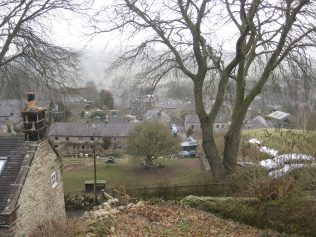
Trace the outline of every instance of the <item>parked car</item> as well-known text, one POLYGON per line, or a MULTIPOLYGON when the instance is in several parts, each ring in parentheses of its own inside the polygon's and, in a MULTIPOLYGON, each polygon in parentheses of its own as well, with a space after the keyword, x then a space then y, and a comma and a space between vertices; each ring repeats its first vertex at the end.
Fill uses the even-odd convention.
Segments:
POLYGON ((109 164, 110 163, 116 163, 117 162, 117 158, 116 157, 110 156, 105 162, 109 164))
POLYGON ((190 157, 196 157, 196 150, 190 150, 189 153, 190 157))
POLYGON ((190 157, 190 152, 188 151, 180 151, 178 154, 179 157, 183 158, 190 157))

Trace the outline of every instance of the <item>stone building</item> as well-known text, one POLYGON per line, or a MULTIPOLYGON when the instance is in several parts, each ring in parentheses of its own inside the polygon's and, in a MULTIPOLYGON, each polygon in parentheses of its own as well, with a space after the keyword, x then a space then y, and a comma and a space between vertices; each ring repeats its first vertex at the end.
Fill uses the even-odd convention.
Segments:
POLYGON ((95 148, 96 153, 100 154, 109 148, 104 148, 105 138, 109 141, 112 149, 117 150, 123 149, 126 145, 129 134, 130 131, 134 128, 137 123, 128 122, 122 123, 95 123, 63 122, 58 122, 60 123, 55 123, 50 127, 48 135, 49 139, 56 149, 66 155, 83 154, 91 154, 95 148))
MULTIPOLYGON (((189 131, 188 130, 190 127, 192 129, 194 133, 201 133, 201 125, 197 114, 187 114, 185 117, 184 125, 185 131, 189 131)), ((223 133, 227 132, 231 124, 227 116, 223 115, 218 115, 215 120, 213 125, 213 129, 215 133, 223 133)))
POLYGON ((24 128, 25 136, 0 136, 0 237, 12 236, 17 237, 28 236, 34 228, 42 222, 54 219, 65 218, 63 183, 61 178, 60 163, 58 156, 54 151, 46 138, 46 125, 45 118, 41 118, 45 114, 45 110, 41 108, 37 108, 34 103, 34 95, 30 95, 27 109, 23 112, 24 128))
POLYGON ((290 122, 291 115, 288 113, 282 111, 278 111, 278 110, 271 113, 266 116, 267 120, 268 120, 272 123, 274 127, 279 128, 283 128, 288 126, 290 122))

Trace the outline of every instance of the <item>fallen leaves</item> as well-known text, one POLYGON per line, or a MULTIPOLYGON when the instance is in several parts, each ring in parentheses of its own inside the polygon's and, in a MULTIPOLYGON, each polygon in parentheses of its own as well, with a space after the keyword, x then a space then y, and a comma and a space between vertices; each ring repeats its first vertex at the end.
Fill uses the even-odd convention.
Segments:
POLYGON ((179 204, 167 205, 163 203, 158 204, 146 204, 140 207, 130 209, 119 213, 115 216, 116 224, 114 232, 112 236, 118 236, 122 237, 127 236, 146 236, 150 237, 169 236, 190 236, 194 237, 211 236, 231 237, 238 236, 262 236, 262 231, 255 229, 255 228, 219 218, 209 213, 183 206, 179 204))

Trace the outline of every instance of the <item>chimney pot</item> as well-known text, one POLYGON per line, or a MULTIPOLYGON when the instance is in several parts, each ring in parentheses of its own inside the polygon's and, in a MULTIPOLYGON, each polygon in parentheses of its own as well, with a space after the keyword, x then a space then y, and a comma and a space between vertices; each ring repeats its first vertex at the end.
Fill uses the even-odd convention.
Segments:
POLYGON ((30 101, 35 99, 35 95, 34 92, 28 92, 27 95, 27 100, 30 101))
POLYGON ((27 108, 30 109, 35 109, 36 107, 35 100, 35 96, 34 92, 28 92, 27 95, 27 108))

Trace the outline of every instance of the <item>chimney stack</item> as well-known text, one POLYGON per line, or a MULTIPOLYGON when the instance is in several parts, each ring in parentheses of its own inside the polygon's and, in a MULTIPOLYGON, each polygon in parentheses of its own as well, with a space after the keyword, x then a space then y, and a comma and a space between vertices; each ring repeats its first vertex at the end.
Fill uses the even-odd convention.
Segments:
POLYGON ((37 108, 35 102, 35 96, 34 92, 28 92, 27 95, 27 109, 35 109, 37 108))
POLYGON ((29 92, 28 94, 27 92, 27 108, 22 112, 25 137, 26 142, 27 141, 40 141, 46 138, 46 131, 47 127, 46 120, 45 108, 37 107, 35 103, 35 96, 33 92, 29 92))

